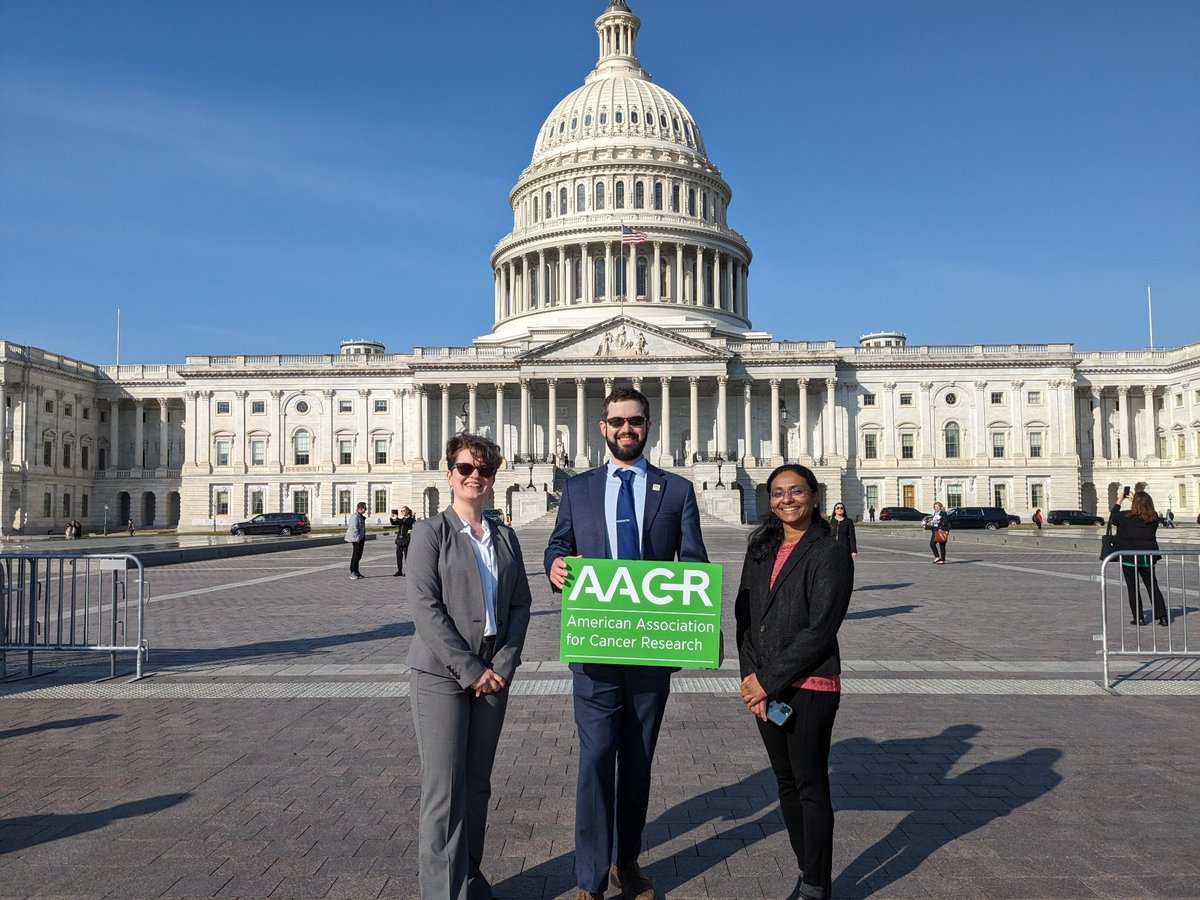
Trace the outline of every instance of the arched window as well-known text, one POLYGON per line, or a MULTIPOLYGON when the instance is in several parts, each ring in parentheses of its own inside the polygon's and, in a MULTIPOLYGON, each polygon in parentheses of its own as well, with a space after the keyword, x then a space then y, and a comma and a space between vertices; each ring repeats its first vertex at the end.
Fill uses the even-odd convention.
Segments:
POLYGON ((654 209, 660 212, 663 208, 663 196, 662 183, 657 180, 654 184, 653 194, 654 202, 654 209))
POLYGON ((585 127, 591 126, 592 122, 592 117, 591 113, 587 113, 584 119, 584 123, 585 127))
POLYGON ((586 208, 586 187, 582 184, 578 184, 576 191, 576 212, 584 212, 586 208))
POLYGON ((595 260, 594 269, 594 296, 602 299, 605 295, 605 259, 599 258, 595 260))
POLYGON ((671 192, 671 211, 677 214, 680 210, 680 189, 678 183, 672 185, 671 192))
POLYGON ((305 466, 310 464, 311 433, 304 429, 300 429, 295 434, 293 438, 293 464, 299 466, 305 466))
POLYGON ((553 207, 552 194, 550 191, 545 191, 544 206, 545 215, 548 219, 552 214, 553 207))
POLYGON ((634 183, 634 209, 640 209, 644 208, 645 202, 645 195, 644 183, 639 180, 634 183))
POLYGON ((581 258, 580 263, 574 266, 575 272, 575 283, 574 296, 580 300, 584 295, 583 279, 584 275, 584 266, 581 258))
POLYGON ((948 459, 956 459, 960 457, 961 441, 961 432, 958 424, 951 422, 944 427, 944 437, 945 457, 948 459))
POLYGON ((713 278, 714 272, 712 264, 706 263, 704 267, 704 285, 705 295, 703 305, 710 306, 715 306, 714 297, 714 280, 713 278))
POLYGON ((538 221, 539 211, 539 206, 538 199, 535 195, 532 199, 532 221, 536 223, 538 221))
POLYGON ((648 295, 647 284, 647 269, 648 265, 646 257, 639 257, 637 260, 636 277, 636 296, 644 296, 648 295))
POLYGON ((622 110, 618 109, 615 112, 614 120, 615 124, 622 124, 623 120, 623 115, 622 110))
POLYGON ((614 208, 622 210, 625 206, 625 185, 622 180, 618 180, 615 184, 614 193, 614 208))
POLYGON ((597 210, 603 210, 605 207, 605 186, 603 182, 597 182, 595 185, 595 201, 594 208, 597 210))
POLYGON ((696 214, 696 193, 694 188, 689 188, 687 195, 687 215, 694 217, 696 214))
POLYGON ((566 186, 560 188, 559 197, 559 215, 566 215, 568 211, 568 192, 566 186))
POLYGON ((708 201, 707 192, 701 192, 701 217, 706 220, 708 219, 708 201))
POLYGON ((607 111, 602 111, 599 115, 599 124, 602 126, 607 124, 607 111))
POLYGON ((635 125, 639 123, 638 114, 637 110, 631 110, 630 115, 630 122, 635 125))

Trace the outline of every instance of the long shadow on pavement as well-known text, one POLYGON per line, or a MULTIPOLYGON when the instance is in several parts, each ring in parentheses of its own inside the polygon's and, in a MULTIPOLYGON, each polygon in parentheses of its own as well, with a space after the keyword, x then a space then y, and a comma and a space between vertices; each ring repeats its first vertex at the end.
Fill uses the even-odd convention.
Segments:
POLYGON ((109 825, 119 820, 153 814, 176 805, 189 797, 189 793, 163 795, 120 804, 106 809, 74 814, 38 814, 0 820, 0 855, 22 850, 48 842, 89 832, 109 825))
POLYGON ((862 620, 910 613, 921 607, 916 604, 906 604, 898 606, 882 608, 871 610, 854 611, 846 614, 845 619, 862 620))
POLYGON ((234 659, 255 659, 275 662, 303 656, 333 647, 410 636, 414 634, 414 625, 410 622, 398 622, 359 632, 249 643, 225 647, 193 648, 165 647, 156 648, 153 653, 154 662, 164 668, 192 663, 222 661, 234 659))
POLYGON ((1063 754, 1057 748, 1035 748, 1003 760, 984 763, 952 777, 948 773, 971 748, 971 739, 982 730, 975 724, 949 726, 938 735, 876 742, 862 737, 839 741, 830 757, 837 810, 909 810, 908 815, 843 869, 834 884, 834 897, 865 898, 913 872, 938 849, 1054 790, 1063 778, 1053 768, 1063 754), (839 768, 854 777, 838 779, 839 768))
POLYGON ((39 723, 35 725, 3 731, 0 731, 0 741, 43 731, 73 728, 106 721, 117 718, 117 714, 107 714, 67 719, 63 719, 39 723))

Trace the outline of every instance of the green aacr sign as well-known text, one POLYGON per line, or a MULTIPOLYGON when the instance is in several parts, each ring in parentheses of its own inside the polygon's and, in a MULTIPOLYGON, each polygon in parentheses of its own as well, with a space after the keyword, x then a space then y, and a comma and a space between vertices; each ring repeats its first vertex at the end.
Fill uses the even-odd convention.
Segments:
POLYGON ((560 658, 566 662, 581 662, 712 668, 718 667, 721 618, 722 566, 717 564, 575 558, 567 558, 568 576, 563 589, 560 658))

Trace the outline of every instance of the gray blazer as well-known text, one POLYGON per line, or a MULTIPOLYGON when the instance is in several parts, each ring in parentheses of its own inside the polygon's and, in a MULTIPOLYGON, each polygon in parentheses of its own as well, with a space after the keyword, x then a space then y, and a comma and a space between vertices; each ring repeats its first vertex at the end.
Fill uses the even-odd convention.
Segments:
POLYGON ((497 629, 495 649, 490 664, 484 662, 479 652, 483 644, 484 615, 483 588, 470 536, 460 533, 465 523, 450 507, 440 514, 414 524, 408 553, 407 598, 415 629, 407 660, 410 669, 450 676, 466 689, 490 667, 509 683, 521 661, 521 653, 529 621, 531 600, 525 565, 516 535, 510 527, 492 523, 498 574, 496 605, 497 629))
POLYGON ((365 520, 365 516, 361 515, 356 511, 349 516, 344 542, 353 543, 365 540, 366 535, 365 520))

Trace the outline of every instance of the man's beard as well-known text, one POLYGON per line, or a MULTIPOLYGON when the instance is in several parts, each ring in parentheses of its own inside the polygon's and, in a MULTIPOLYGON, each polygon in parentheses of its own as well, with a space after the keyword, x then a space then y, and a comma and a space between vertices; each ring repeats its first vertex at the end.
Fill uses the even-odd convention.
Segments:
POLYGON ((642 455, 648 436, 648 432, 633 444, 623 447, 617 443, 614 436, 606 435, 606 443, 614 459, 623 462, 631 462, 636 460, 642 455))

